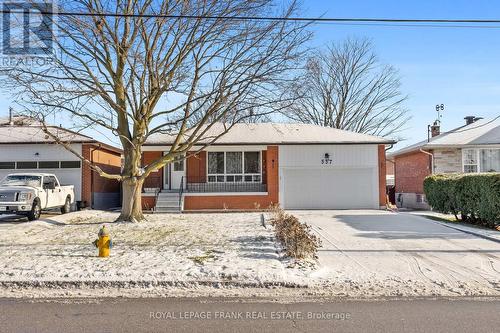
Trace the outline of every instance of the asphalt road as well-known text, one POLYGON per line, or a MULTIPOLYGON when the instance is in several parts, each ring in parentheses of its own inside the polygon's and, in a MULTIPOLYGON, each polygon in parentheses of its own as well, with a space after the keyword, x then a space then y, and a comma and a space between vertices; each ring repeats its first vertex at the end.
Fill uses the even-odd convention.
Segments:
POLYGON ((0 332, 218 332, 354 332, 493 332, 497 330, 499 321, 500 300, 449 300, 339 301, 320 301, 283 304, 272 300, 194 299, 164 298, 160 299, 117 299, 29 300, 0 299, 0 332))

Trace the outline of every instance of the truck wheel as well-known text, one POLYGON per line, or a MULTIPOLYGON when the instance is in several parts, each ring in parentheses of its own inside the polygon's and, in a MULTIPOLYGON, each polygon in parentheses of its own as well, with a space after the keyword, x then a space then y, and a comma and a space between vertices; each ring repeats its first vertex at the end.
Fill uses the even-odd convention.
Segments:
POLYGON ((61 213, 64 214, 69 213, 71 210, 71 204, 70 199, 71 198, 67 197, 65 203, 61 208, 61 213))
POLYGON ((41 209, 40 204, 38 200, 35 200, 32 207, 31 211, 27 214, 28 220, 31 221, 38 220, 40 217, 41 213, 41 209))

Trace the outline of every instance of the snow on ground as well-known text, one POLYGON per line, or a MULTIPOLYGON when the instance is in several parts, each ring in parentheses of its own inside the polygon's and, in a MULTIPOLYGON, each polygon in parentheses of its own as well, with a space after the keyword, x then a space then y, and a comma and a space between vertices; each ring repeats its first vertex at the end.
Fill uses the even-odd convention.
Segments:
POLYGON ((286 268, 287 261, 281 260, 277 252, 271 229, 266 229, 260 225, 260 214, 168 214, 148 215, 145 223, 112 223, 118 214, 99 211, 86 211, 51 217, 34 222, 16 223, 0 223, 0 242, 2 249, 0 256, 0 281, 61 281, 135 281, 139 283, 169 283, 231 281, 256 286, 275 283, 288 284, 302 283, 299 270, 286 268), (99 258, 92 243, 97 237, 97 232, 103 223, 109 229, 113 242, 110 258, 99 258))
POLYGON ((480 296, 500 296, 500 244, 452 229, 424 217, 383 211, 299 211, 293 212, 301 221, 311 224, 313 228, 321 237, 323 245, 319 252, 320 267, 311 276, 324 285, 324 289, 338 295, 391 296, 480 296))
POLYGON ((328 297, 333 296, 362 298, 392 296, 500 296, 500 244, 482 239, 440 226, 422 217, 376 211, 362 211, 294 212, 301 221, 310 223, 323 240, 323 246, 319 253, 319 263, 316 269, 291 265, 291 260, 281 257, 271 227, 261 227, 259 213, 183 214, 147 215, 148 221, 141 223, 112 223, 118 214, 99 211, 85 211, 45 218, 37 222, 0 219, 0 296, 16 297, 121 296, 135 297, 146 296, 263 296, 282 298, 287 295, 328 297), (99 258, 92 244, 102 223, 110 229, 114 245, 109 258, 99 258))

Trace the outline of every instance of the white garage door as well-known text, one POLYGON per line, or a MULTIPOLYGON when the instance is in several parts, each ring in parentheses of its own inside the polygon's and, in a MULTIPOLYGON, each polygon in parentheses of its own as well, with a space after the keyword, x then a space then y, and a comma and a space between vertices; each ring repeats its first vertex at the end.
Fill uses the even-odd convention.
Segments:
POLYGON ((25 173, 48 173, 55 174, 58 178, 62 185, 74 185, 75 196, 75 200, 81 200, 81 176, 82 172, 80 168, 75 169, 36 169, 18 170, 14 169, 6 170, 0 170, 0 180, 7 176, 8 174, 25 173))
POLYGON ((376 183, 376 168, 354 168, 352 169, 284 169, 282 175, 281 181, 283 182, 282 202, 285 209, 353 209, 370 208, 374 209, 378 208, 378 199, 377 197, 378 187, 376 183))

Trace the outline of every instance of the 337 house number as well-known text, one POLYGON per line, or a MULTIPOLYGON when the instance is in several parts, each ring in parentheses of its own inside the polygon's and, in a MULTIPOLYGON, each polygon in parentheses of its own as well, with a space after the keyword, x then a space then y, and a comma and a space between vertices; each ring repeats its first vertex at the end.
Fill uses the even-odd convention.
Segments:
POLYGON ((327 153, 323 156, 325 157, 321 159, 321 164, 324 165, 330 165, 334 162, 333 161, 330 157, 331 156, 327 153))

